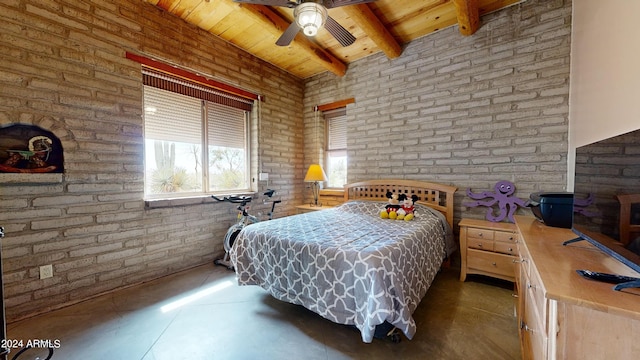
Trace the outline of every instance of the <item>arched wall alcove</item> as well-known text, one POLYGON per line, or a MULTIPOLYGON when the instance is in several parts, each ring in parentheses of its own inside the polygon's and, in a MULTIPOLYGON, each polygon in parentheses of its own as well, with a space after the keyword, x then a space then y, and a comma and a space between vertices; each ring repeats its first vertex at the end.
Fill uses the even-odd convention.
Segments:
POLYGON ((64 173, 64 154, 61 140, 52 132, 35 125, 27 124, 11 124, 0 127, 0 173, 27 173, 31 174, 46 173, 64 173))

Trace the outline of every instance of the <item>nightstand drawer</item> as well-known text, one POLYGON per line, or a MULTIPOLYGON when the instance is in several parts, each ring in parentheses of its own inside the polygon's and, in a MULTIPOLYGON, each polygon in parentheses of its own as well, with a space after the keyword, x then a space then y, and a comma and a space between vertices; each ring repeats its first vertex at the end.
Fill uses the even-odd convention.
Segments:
POLYGON ((494 244, 494 251, 497 252, 515 256, 518 254, 516 244, 514 243, 502 242, 496 241, 494 244))
POLYGON ((518 240, 518 236, 516 233, 502 232, 496 231, 494 235, 495 235, 494 238, 496 241, 500 241, 514 243, 518 240))
POLYGON ((494 251, 494 242, 491 240, 480 239, 474 238, 469 238, 467 241, 467 247, 470 248, 484 250, 490 251, 494 251))
POLYGON ((467 236, 470 238, 482 239, 489 240, 493 240, 494 238, 494 231, 485 229, 471 228, 471 227, 467 229, 467 236))
POLYGON ((514 257, 506 255, 477 250, 467 249, 467 263, 469 268, 513 278, 514 276, 514 262, 513 264, 514 257))

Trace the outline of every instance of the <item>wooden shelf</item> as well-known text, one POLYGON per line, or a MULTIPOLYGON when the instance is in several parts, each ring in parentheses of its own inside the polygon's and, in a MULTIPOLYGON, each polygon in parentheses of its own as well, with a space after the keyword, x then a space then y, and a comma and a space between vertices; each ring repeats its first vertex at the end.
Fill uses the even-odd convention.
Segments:
POLYGON ((13 185, 36 184, 55 184, 62 183, 64 178, 64 173, 0 173, 0 183, 4 185, 13 185))

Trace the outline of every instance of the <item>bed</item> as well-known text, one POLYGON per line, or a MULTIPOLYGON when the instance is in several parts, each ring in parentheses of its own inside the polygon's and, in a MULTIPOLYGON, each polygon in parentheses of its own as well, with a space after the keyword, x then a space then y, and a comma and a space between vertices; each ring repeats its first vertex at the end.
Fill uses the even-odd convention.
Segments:
POLYGON ((456 248, 452 233, 454 187, 445 185, 409 180, 373 180, 345 185, 345 203, 335 208, 296 215, 249 225, 239 233, 230 252, 239 285, 259 285, 277 299, 302 306, 336 323, 356 326, 360 330, 363 342, 371 342, 379 324, 390 324, 404 333, 410 340, 417 330, 412 314, 426 293, 443 262, 456 248), (387 203, 387 191, 419 197, 415 207, 415 218, 410 221, 381 219, 379 213, 387 203))

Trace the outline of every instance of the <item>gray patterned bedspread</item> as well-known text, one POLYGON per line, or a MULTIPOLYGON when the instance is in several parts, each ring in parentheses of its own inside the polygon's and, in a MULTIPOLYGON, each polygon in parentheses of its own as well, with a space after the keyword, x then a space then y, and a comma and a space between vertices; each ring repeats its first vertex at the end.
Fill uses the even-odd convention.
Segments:
POLYGON ((422 205, 416 204, 416 218, 411 221, 381 219, 378 212, 385 206, 386 202, 353 201, 332 209, 307 213, 248 225, 237 237, 230 253, 239 285, 259 285, 277 299, 303 306, 325 318, 340 324, 355 325, 361 332, 363 342, 371 342, 376 326, 386 321, 398 328, 411 340, 417 328, 412 314, 430 286, 443 260, 455 247, 450 228, 440 213, 422 205))

